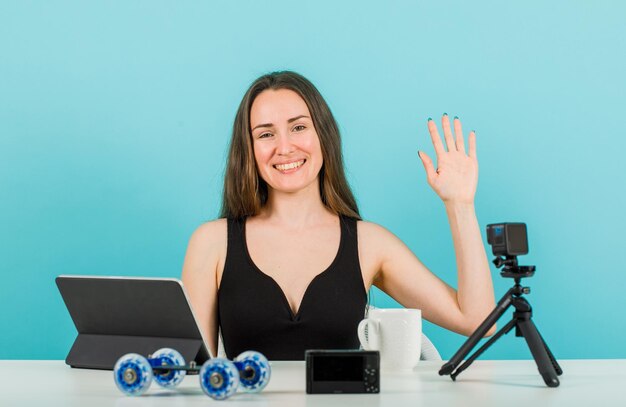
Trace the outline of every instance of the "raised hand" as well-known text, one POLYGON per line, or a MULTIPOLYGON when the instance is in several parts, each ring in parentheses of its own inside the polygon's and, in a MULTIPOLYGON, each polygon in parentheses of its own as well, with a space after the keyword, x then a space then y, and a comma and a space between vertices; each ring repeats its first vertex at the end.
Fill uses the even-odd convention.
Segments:
POLYGON ((468 203, 473 204, 478 178, 478 165, 476 153, 476 139, 474 131, 470 132, 468 138, 469 150, 466 154, 464 139, 460 120, 456 116, 453 123, 454 129, 453 135, 448 114, 443 115, 442 124, 447 152, 438 133, 437 127, 432 119, 428 119, 428 128, 436 154, 437 162, 436 170, 430 157, 422 151, 418 153, 426 171, 428 183, 442 200, 446 203, 468 203))

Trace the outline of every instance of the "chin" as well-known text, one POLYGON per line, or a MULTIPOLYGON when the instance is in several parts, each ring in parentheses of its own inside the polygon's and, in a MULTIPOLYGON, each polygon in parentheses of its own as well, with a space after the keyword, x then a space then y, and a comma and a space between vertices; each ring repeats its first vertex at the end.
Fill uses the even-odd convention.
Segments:
POLYGON ((307 183, 289 184, 272 184, 268 183, 269 188, 276 192, 287 193, 294 193, 299 192, 305 190, 309 188, 313 185, 317 186, 318 182, 316 178, 315 180, 307 183))
POLYGON ((271 187, 273 191, 277 192, 286 193, 295 193, 306 189, 308 187, 306 186, 277 186, 275 187, 271 187))

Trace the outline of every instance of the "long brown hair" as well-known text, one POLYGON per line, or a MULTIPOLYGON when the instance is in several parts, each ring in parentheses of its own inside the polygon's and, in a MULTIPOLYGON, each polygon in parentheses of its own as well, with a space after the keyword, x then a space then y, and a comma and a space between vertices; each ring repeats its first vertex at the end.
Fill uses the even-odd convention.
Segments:
POLYGON ((268 200, 268 188, 266 182, 259 176, 254 156, 250 124, 250 111, 255 98, 262 92, 268 89, 276 90, 285 89, 294 91, 305 101, 311 114, 313 123, 320 140, 323 162, 319 175, 320 194, 323 204, 335 214, 361 219, 356 202, 345 176, 339 129, 329 107, 319 92, 312 83, 301 75, 290 71, 280 71, 264 75, 255 80, 245 94, 239 106, 234 123, 224 181, 223 199, 220 217, 233 218, 241 218, 258 214, 268 200))

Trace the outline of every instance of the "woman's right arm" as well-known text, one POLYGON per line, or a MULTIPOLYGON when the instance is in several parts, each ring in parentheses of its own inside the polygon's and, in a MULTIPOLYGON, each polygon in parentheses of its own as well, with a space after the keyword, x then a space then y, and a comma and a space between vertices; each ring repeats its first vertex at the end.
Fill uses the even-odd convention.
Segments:
POLYGON ((226 254, 227 232, 226 219, 219 219, 202 225, 191 235, 185 258, 182 274, 182 280, 198 323, 204 337, 208 343, 209 349, 213 356, 217 356, 218 339, 217 297, 218 283, 218 277, 221 273, 226 254))

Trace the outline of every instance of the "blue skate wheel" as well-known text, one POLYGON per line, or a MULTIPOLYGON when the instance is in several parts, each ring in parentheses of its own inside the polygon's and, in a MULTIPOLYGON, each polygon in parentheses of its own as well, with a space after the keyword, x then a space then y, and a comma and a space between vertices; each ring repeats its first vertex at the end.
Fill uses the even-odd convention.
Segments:
POLYGON ((245 351, 234 359, 234 363, 239 371, 240 377, 240 384, 243 390, 247 392, 260 392, 269 382, 271 375, 271 369, 267 358, 261 353, 254 351, 245 351))
POLYGON ((202 390, 210 397, 216 400, 222 400, 227 398, 236 392, 240 382, 238 370, 234 363, 226 359, 220 358, 215 358, 205 362, 200 371, 199 379, 202 390))
MULTIPOLYGON (((185 366, 185 361, 182 355, 176 350, 169 348, 163 348, 156 351, 150 358, 150 363, 152 367, 158 367, 163 365, 176 366, 185 366)), ((154 381, 160 386, 166 388, 172 388, 178 386, 184 378, 187 373, 183 370, 156 370, 154 373, 154 381)))
POLYGON ((153 377, 152 367, 146 358, 141 355, 134 353, 130 353, 121 357, 116 363, 114 367, 114 379, 117 386, 120 391, 127 395, 134 396, 140 396, 148 389, 152 381, 153 377))

